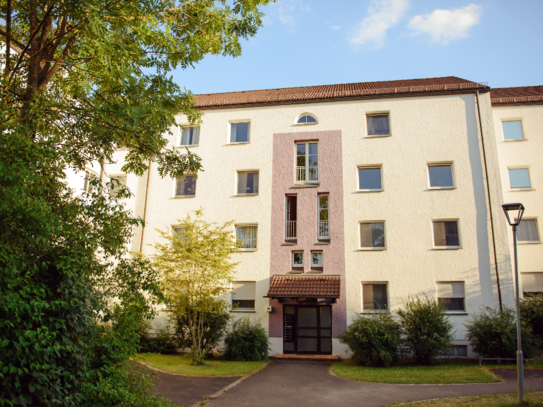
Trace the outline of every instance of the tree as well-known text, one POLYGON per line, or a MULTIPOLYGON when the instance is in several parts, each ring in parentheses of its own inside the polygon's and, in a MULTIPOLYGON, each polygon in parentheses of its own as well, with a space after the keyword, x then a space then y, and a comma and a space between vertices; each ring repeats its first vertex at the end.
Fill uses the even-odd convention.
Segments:
MULTIPOLYGON (((109 163, 116 148, 125 147, 128 151, 123 171, 142 176, 151 161, 157 161, 160 175, 180 178, 185 171, 195 173, 201 169, 200 158, 188 152, 184 154, 164 148, 176 114, 184 113, 193 123, 201 119, 189 91, 183 90, 167 75, 172 69, 192 67, 207 54, 241 55, 240 39, 254 35, 261 23, 259 7, 269 0, 236 0, 232 2, 207 0, 182 1, 166 0, 67 0, 0 0, 0 38, 8 45, 0 56, 0 64, 3 68, 0 86, 0 305, 0 404, 42 405, 133 404, 128 394, 139 387, 125 369, 128 355, 135 350, 132 334, 142 319, 151 318, 153 305, 161 296, 147 260, 129 256, 126 249, 134 228, 143 223, 107 197, 111 183, 95 181, 95 193, 78 198, 65 183, 67 169, 82 170, 91 162, 109 163), (100 400, 111 386, 117 386, 114 397, 100 400), (110 295, 120 298, 115 304, 106 300, 110 295), (100 357, 100 351, 107 348, 109 357, 100 357)), ((122 189, 117 197, 129 197, 129 191, 122 189)))
POLYGON ((180 228, 174 233, 167 231, 158 231, 167 242, 154 244, 157 254, 152 257, 152 267, 160 273, 163 291, 170 307, 173 324, 180 320, 187 321, 191 339, 191 364, 202 364, 210 348, 203 346, 205 338, 205 322, 206 314, 220 313, 229 308, 229 304, 224 298, 233 279, 234 269, 237 264, 231 261, 231 254, 238 252, 238 244, 232 230, 232 221, 221 225, 206 222, 203 218, 203 209, 196 211, 194 219, 190 214, 183 220, 179 221, 180 228))

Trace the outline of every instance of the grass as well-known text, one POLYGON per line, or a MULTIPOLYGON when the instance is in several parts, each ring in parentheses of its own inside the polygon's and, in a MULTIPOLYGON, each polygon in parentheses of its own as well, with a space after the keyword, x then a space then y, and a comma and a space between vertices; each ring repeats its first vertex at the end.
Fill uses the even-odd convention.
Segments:
POLYGON ((445 384, 468 383, 492 383, 501 381, 483 369, 474 364, 444 364, 433 366, 414 366, 404 365, 381 368, 357 366, 351 361, 343 361, 334 365, 332 369, 335 374, 348 379, 369 382, 407 384, 445 384))
POLYGON ((251 373, 264 365, 268 361, 246 362, 227 361, 219 357, 210 359, 206 359, 205 364, 201 366, 196 366, 190 365, 190 360, 188 356, 184 354, 167 355, 148 353, 143 354, 138 354, 135 360, 140 361, 154 368, 167 372, 187 375, 202 376, 237 376, 246 375, 251 373))
MULTIPOLYGON (((430 406, 439 406, 443 407, 448 406, 457 406, 468 405, 471 407, 507 407, 520 406, 518 402, 518 397, 516 393, 510 393, 512 394, 484 396, 477 396, 457 398, 438 399, 434 400, 412 403, 413 407, 430 406)), ((543 407, 543 393, 539 392, 534 393, 527 393, 525 396, 525 402, 521 406, 529 407, 543 407)))

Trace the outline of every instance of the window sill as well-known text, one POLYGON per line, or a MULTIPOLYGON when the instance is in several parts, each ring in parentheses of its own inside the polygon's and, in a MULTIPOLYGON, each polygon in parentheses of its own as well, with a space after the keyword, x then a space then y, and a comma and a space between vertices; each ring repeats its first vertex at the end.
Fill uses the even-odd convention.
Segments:
POLYGON ((508 192, 522 192, 531 191, 535 191, 535 189, 533 188, 515 188, 507 191, 508 192))
POLYGON ((257 196, 260 194, 256 193, 248 193, 242 194, 244 193, 239 193, 233 196, 236 197, 244 197, 253 196, 257 196))
POLYGON ((318 123, 295 123, 294 126, 308 126, 317 125, 320 123, 316 122, 318 123))
POLYGON ((245 310, 235 309, 231 309, 230 312, 235 313, 256 313, 256 310, 245 310))
POLYGON ((196 145, 179 145, 175 147, 177 148, 182 148, 197 147, 200 145, 198 144, 196 145))
POLYGON ((362 251, 383 251, 387 249, 386 247, 364 247, 357 250, 362 251))
POLYGON ((304 271, 300 270, 292 270, 288 273, 291 274, 304 274, 304 271))
POLYGON ((387 135, 366 135, 365 138, 381 138, 390 137, 393 135, 389 134, 387 135))
POLYGON ((330 245, 330 241, 320 240, 315 244, 320 245, 330 245))
POLYGON ((252 248, 240 248, 239 250, 242 252, 254 252, 258 249, 255 248, 254 249, 252 248))
POLYGON ((384 189, 360 189, 355 192, 360 193, 369 193, 380 192, 384 192, 384 189))
POLYGON ((169 198, 172 199, 184 199, 195 198, 195 195, 188 195, 186 196, 176 196, 169 198))
POLYGON ((295 184, 294 183, 293 188, 316 188, 320 186, 320 184, 295 184))
POLYGON ((434 247, 431 249, 436 250, 458 250, 463 248, 460 246, 442 246, 444 247, 437 246, 439 247, 434 247))
POLYGON ((540 244, 543 242, 539 241, 517 241, 517 244, 528 245, 540 244))
POLYGON ((516 142, 523 141, 527 141, 529 140, 525 138, 523 139, 504 139, 503 142, 516 142))
POLYGON ((225 145, 229 146, 227 145, 233 145, 248 144, 251 142, 249 141, 245 141, 247 142, 230 142, 225 145))
POLYGON ((458 188, 453 186, 451 187, 429 187, 428 190, 454 190, 458 188))
POLYGON ((293 242, 285 241, 283 244, 283 246, 293 246, 297 245, 297 242, 293 242))

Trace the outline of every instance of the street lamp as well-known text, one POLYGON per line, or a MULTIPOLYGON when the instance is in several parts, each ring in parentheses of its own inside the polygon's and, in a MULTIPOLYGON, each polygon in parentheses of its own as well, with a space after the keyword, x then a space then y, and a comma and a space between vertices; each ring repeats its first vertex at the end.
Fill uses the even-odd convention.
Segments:
POLYGON ((523 357, 521 345, 521 323, 520 316, 519 293, 518 261, 517 250, 517 226, 520 224, 525 207, 520 203, 511 203, 509 204, 503 204, 502 207, 507 218, 508 223, 512 226, 514 241, 514 253, 515 275, 516 302, 517 324, 517 342, 518 346, 517 357, 517 381, 519 402, 524 402, 524 385, 523 362, 523 357), (510 216, 511 213, 512 219, 510 216))

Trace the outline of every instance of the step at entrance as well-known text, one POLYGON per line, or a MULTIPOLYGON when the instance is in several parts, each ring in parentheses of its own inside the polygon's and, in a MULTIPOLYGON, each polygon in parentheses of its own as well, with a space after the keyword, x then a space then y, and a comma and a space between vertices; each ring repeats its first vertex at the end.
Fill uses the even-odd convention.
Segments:
POLYGON ((331 362, 340 360, 338 355, 322 355, 300 354, 285 354, 277 353, 269 357, 275 360, 295 360, 318 361, 322 361, 331 362))

